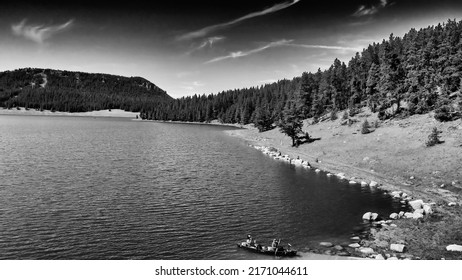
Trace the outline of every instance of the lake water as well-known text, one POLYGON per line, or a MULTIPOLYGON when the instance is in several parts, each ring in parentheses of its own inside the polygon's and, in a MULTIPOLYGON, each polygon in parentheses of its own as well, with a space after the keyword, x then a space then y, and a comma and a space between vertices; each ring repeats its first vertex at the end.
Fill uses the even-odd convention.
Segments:
POLYGON ((387 215, 401 207, 381 190, 352 186, 333 178, 271 159, 240 140, 226 135, 225 131, 233 128, 214 126, 144 122, 121 118, 58 117, 39 116, 0 116, 0 259, 251 259, 272 257, 256 255, 236 247, 250 233, 260 242, 267 243, 274 238, 282 238, 282 243, 290 242, 294 248, 303 251, 322 241, 347 242, 354 228, 361 224, 362 213, 372 211, 387 215))

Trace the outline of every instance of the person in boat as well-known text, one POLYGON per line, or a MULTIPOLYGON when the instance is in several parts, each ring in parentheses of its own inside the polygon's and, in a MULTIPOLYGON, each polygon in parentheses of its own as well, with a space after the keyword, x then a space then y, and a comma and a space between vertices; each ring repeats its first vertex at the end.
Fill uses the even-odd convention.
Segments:
POLYGON ((274 249, 278 249, 279 245, 279 241, 278 241, 275 239, 273 239, 271 247, 274 249))
POLYGON ((250 234, 246 236, 248 237, 247 238, 246 242, 248 245, 252 245, 251 244, 253 240, 250 234))
POLYGON ((277 247, 277 243, 276 239, 273 239, 271 246, 272 247, 274 248, 277 247))

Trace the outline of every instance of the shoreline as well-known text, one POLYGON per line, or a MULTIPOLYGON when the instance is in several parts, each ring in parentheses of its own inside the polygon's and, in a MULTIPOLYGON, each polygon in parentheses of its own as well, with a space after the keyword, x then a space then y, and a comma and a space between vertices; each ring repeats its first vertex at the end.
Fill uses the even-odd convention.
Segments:
POLYGON ((141 121, 152 122, 162 123, 173 124, 181 124, 200 125, 210 125, 214 126, 231 127, 243 129, 249 128, 252 126, 250 125, 243 125, 236 123, 232 124, 228 123, 222 123, 217 120, 213 120, 210 122, 197 122, 177 121, 173 121, 153 120, 146 120, 140 119, 141 121))
MULTIPOLYGON (((352 184, 370 184, 374 182, 376 186, 388 193, 398 202, 412 204, 417 200, 423 203, 417 208, 410 208, 412 212, 402 214, 394 219, 386 217, 381 221, 369 220, 373 225, 370 237, 359 241, 360 246, 354 257, 390 259, 462 259, 462 253, 448 251, 447 246, 460 240, 458 235, 447 234, 447 228, 457 228, 462 225, 462 216, 460 212, 462 187, 460 183, 460 176, 451 164, 455 162, 462 162, 462 137, 462 120, 449 123, 437 123, 430 114, 402 120, 389 120, 384 122, 370 134, 360 135, 360 122, 351 127, 339 125, 339 120, 333 121, 329 120, 313 125, 307 119, 303 129, 315 137, 321 136, 321 140, 295 147, 291 146, 290 138, 284 135, 277 129, 260 133, 256 128, 246 127, 247 129, 227 131, 228 135, 238 138, 265 153, 264 148, 272 148, 293 159, 298 157, 302 160, 308 161, 312 168, 324 173, 328 176, 341 176, 352 184), (434 125, 444 132, 445 146, 426 148, 422 143, 427 136, 426 132, 434 125), (392 244, 402 246, 401 252, 392 250, 392 244), (436 236, 442 236, 440 241, 432 240, 429 232, 436 236), (434 161, 428 166, 428 161, 422 160, 426 156, 434 161), (430 253, 425 252, 426 248, 434 251, 430 253), (433 170, 436 165, 439 170, 433 170), (386 135, 392 139, 385 139, 386 135), (443 179, 446 183, 440 184, 443 179), (399 157, 399 161, 393 157, 399 157)), ((369 118, 369 121, 375 117, 372 113, 367 112, 358 119, 369 118)), ((332 254, 330 248, 324 248, 328 254, 332 254)))
POLYGON ((57 111, 53 112, 49 110, 38 111, 35 109, 30 109, 26 110, 21 106, 19 110, 15 108, 13 109, 8 109, 0 108, 0 115, 15 115, 38 116, 60 116, 83 117, 114 117, 131 118, 135 119, 139 114, 139 112, 129 112, 119 109, 112 109, 111 111, 107 110, 109 109, 103 110, 84 112, 73 112, 75 113, 57 111))

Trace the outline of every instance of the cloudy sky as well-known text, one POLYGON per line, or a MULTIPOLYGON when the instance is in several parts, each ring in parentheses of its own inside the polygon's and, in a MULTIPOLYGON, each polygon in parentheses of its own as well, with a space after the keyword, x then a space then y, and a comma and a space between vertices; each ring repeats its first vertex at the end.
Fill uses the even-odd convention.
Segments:
POLYGON ((379 42, 393 33, 399 37, 413 27, 417 29, 452 19, 462 20, 462 1, 388 0, 317 1, 313 0, 221 1, 190 1, 186 4, 176 1, 73 1, 49 1, 45 4, 17 0, 0 4, 0 71, 29 67, 34 67, 144 77, 165 90, 175 98, 188 95, 216 93, 223 90, 254 86, 300 75, 304 71, 314 71, 327 68, 337 58, 346 62, 358 51, 372 42, 379 42))

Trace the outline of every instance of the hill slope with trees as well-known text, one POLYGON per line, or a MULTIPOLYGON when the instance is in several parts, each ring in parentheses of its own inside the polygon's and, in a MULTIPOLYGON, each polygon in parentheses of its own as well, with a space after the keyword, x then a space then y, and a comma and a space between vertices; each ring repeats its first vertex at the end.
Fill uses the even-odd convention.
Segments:
POLYGON ((47 69, 27 68, 11 71, 0 72, 0 106, 7 108, 19 107, 32 108, 39 110, 47 110, 69 112, 83 112, 106 109, 120 109, 135 112, 141 111, 145 108, 151 108, 156 107, 165 102, 173 100, 166 92, 144 78, 138 77, 127 77, 105 74, 97 74, 47 69))
POLYGON ((296 78, 258 87, 224 91, 217 94, 187 97, 172 101, 167 106, 147 108, 141 115, 144 119, 205 122, 216 119, 224 123, 261 124, 262 132, 272 126, 267 124, 284 120, 284 111, 294 113, 305 118, 314 117, 315 120, 325 114, 347 109, 352 116, 358 108, 367 106, 374 112, 378 112, 381 120, 398 116, 403 117, 416 114, 422 114, 435 110, 435 118, 441 121, 453 120, 461 117, 462 59, 462 22, 450 20, 446 23, 419 29, 412 29, 401 38, 391 35, 387 40, 372 44, 358 53, 346 64, 336 58, 330 67, 324 71, 320 69, 314 73, 303 73, 301 77, 296 78))

